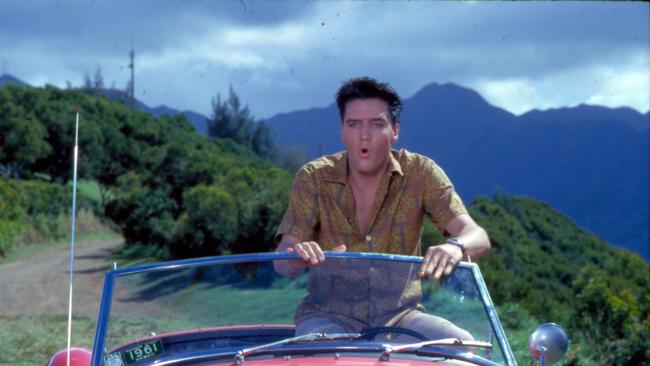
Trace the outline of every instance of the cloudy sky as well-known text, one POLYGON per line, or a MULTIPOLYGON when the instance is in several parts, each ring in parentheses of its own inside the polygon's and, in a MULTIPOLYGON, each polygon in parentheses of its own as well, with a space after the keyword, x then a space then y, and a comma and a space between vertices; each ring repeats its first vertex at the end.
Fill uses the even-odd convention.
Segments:
POLYGON ((67 82, 79 87, 86 72, 93 75, 100 66, 106 85, 124 88, 129 78, 128 55, 132 45, 136 53, 136 96, 151 107, 163 104, 182 110, 192 110, 209 115, 213 96, 227 94, 230 84, 258 118, 268 118, 278 113, 329 105, 338 86, 345 79, 366 74, 391 83, 406 99, 430 82, 452 82, 477 90, 491 103, 518 114, 534 108, 544 109, 588 103, 613 107, 626 106, 648 112, 650 96, 650 6, 644 2, 524 2, 347 2, 179 1, 4 1, 0 6, 0 73, 8 73, 36 86, 50 84, 65 87, 67 82))

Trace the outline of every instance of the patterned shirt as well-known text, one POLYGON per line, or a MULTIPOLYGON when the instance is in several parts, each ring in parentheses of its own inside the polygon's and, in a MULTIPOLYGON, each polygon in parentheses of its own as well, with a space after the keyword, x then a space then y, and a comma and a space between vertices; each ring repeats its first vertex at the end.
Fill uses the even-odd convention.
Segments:
MULTIPOLYGON (((420 240, 424 216, 428 215, 442 233, 452 218, 467 212, 460 198, 442 169, 429 158, 401 149, 391 150, 388 169, 379 186, 369 224, 367 233, 359 233, 353 194, 348 180, 347 153, 343 152, 323 157, 306 164, 297 173, 292 186, 288 208, 276 233, 276 241, 280 241, 283 234, 290 234, 302 241, 316 241, 325 251, 344 243, 350 252, 374 252, 411 255, 420 255, 420 240)), ((311 294, 301 302, 296 315, 296 322, 303 320, 315 313, 338 314, 333 317, 354 329, 369 325, 384 325, 407 308, 413 309, 418 302, 419 291, 413 281, 402 282, 396 302, 402 305, 401 310, 379 305, 381 311, 375 312, 367 306, 367 302, 383 301, 378 298, 373 301, 373 296, 360 298, 364 304, 349 304, 354 300, 349 297, 339 299, 345 303, 347 313, 341 314, 340 309, 344 305, 333 300, 317 300, 316 293, 326 294, 323 287, 327 278, 332 279, 335 271, 324 265, 312 269, 308 287, 311 294)), ((364 278, 369 279, 380 276, 375 267, 370 263, 364 278)), ((369 295, 383 293, 371 283, 366 289, 369 295)), ((374 285, 386 287, 386 281, 377 281, 374 285)))

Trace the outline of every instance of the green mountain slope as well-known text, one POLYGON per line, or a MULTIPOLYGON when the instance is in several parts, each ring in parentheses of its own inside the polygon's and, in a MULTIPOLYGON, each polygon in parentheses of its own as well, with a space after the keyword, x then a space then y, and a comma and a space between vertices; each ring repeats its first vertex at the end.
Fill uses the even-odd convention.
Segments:
POLYGON ((589 233, 546 204, 526 197, 501 195, 496 195, 493 200, 482 198, 476 200, 469 208, 471 214, 489 233, 493 245, 489 255, 480 259, 479 263, 494 302, 505 310, 502 319, 507 327, 515 331, 521 326, 522 319, 533 318, 528 324, 552 321, 566 326, 574 342, 568 364, 607 364, 636 365, 650 360, 650 284, 648 264, 637 255, 623 249, 618 249, 589 233))

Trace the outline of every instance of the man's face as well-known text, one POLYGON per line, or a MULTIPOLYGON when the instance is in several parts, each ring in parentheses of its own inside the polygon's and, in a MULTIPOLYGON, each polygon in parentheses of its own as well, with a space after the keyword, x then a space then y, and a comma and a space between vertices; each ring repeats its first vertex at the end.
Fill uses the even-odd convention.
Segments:
POLYGON ((399 124, 392 126, 388 103, 379 98, 372 98, 368 99, 355 99, 348 102, 344 112, 341 135, 342 139, 346 146, 349 162, 349 168, 363 175, 374 175, 382 173, 389 158, 391 145, 397 141, 399 130, 399 124))

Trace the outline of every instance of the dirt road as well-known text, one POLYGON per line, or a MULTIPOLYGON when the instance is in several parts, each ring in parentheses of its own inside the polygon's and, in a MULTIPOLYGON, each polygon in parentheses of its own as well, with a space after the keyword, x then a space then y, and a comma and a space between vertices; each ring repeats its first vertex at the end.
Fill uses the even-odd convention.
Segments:
MULTIPOLYGON (((20 261, 0 265, 0 314, 12 316, 19 315, 50 315, 55 314, 68 315, 69 279, 69 247, 60 248, 44 251, 20 261)), ((104 274, 110 268, 110 263, 107 259, 118 248, 122 240, 113 240, 84 243, 75 247, 75 277, 73 311, 74 315, 86 315, 96 318, 103 284, 104 274)))

